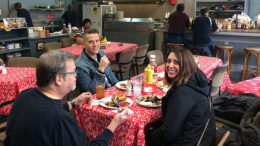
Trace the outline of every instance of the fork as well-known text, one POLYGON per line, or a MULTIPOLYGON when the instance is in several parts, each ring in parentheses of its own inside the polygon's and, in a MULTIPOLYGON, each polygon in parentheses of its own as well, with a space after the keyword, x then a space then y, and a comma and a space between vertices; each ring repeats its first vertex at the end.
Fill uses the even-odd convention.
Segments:
POLYGON ((118 97, 114 98, 112 100, 115 105, 120 109, 118 110, 122 109, 122 108, 117 99, 118 97))

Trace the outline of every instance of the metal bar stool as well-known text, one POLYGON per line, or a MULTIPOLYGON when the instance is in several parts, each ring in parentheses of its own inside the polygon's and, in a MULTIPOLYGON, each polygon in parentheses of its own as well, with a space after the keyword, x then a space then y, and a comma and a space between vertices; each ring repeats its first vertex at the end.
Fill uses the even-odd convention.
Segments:
POLYGON ((231 72, 231 55, 234 49, 234 46, 228 45, 217 45, 215 46, 216 52, 216 57, 219 58, 220 58, 220 55, 221 51, 224 51, 227 57, 227 59, 229 63, 227 70, 229 76, 231 72))
POLYGON ((260 47, 245 47, 244 50, 245 58, 244 63, 244 67, 243 71, 242 80, 247 79, 248 72, 249 73, 254 74, 256 76, 260 76, 259 68, 260 64, 260 47), (257 59, 257 66, 256 68, 252 67, 249 67, 250 57, 252 55, 256 55, 257 59))

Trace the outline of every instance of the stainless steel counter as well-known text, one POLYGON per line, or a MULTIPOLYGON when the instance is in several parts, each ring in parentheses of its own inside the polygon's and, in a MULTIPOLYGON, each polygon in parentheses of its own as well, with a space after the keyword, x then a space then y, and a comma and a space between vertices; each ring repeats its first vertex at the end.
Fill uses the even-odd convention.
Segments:
POLYGON ((139 45, 137 46, 143 45, 148 43, 152 46, 154 42, 155 41, 151 41, 153 36, 154 36, 153 32, 154 26, 154 22, 152 18, 125 18, 121 20, 111 21, 104 21, 104 24, 103 35, 107 37, 109 41, 122 42, 131 43, 135 43, 139 45))

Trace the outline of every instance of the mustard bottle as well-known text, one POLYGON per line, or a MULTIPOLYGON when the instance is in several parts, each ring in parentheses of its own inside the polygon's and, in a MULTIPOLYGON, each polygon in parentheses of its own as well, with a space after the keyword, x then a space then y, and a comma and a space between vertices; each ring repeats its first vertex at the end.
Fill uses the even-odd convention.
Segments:
POLYGON ((227 25, 227 30, 230 31, 231 31, 232 27, 232 23, 231 20, 228 20, 227 25))
POLYGON ((153 84, 153 69, 152 71, 151 67, 149 63, 148 65, 145 69, 144 78, 144 83, 147 84, 153 84))

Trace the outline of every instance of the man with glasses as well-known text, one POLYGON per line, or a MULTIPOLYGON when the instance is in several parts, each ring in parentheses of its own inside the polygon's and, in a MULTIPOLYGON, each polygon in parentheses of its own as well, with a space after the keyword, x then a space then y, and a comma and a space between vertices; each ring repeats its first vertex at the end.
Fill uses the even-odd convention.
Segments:
POLYGON ((36 69, 37 83, 37 87, 25 90, 18 96, 12 107, 8 120, 5 143, 6 146, 34 146, 49 145, 72 146, 101 145, 108 145, 109 141, 112 139, 114 130, 123 122, 128 118, 128 111, 124 110, 116 115, 106 129, 97 137, 93 141, 89 142, 83 131, 79 126, 75 118, 67 112, 76 105, 88 102, 92 96, 92 94, 88 92, 83 93, 71 101, 62 105, 61 100, 71 91, 76 88, 76 76, 74 60, 74 55, 68 52, 62 51, 50 51, 42 55, 36 69))
POLYGON ((105 79, 105 87, 107 88, 112 86, 116 84, 118 81, 114 74, 113 73, 109 65, 109 61, 104 51, 100 50, 100 38, 97 30, 93 29, 88 29, 83 38, 84 39, 85 47, 80 56, 76 59, 75 63, 77 67, 77 88, 78 86, 80 92, 84 92, 88 91, 95 95, 96 91, 96 83, 98 80, 102 80, 103 76, 105 79))

